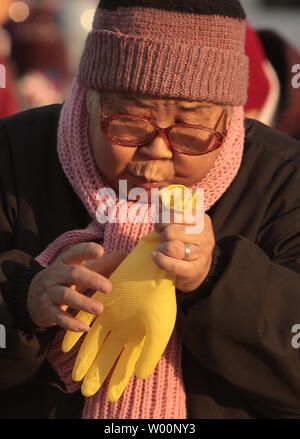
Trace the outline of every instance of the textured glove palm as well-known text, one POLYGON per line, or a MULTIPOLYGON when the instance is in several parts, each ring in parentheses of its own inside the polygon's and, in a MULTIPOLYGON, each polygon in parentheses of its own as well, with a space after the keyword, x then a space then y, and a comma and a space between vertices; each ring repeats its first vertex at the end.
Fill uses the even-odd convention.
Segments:
MULTIPOLYGON (((77 356, 72 376, 75 381, 84 380, 81 388, 83 395, 90 396, 97 392, 118 359, 109 384, 107 398, 113 402, 119 399, 134 371, 138 378, 145 379, 152 373, 161 357, 171 336, 175 324, 176 314, 175 278, 159 269, 152 260, 151 253, 159 246, 160 238, 158 232, 151 232, 140 240, 135 248, 120 265, 110 278, 113 288, 109 294, 97 293, 92 297, 104 303, 104 312, 96 318, 81 347, 77 356)), ((67 353, 82 335, 68 330, 63 341, 62 350, 67 353)), ((90 325, 94 317, 90 314, 82 311, 76 317, 90 325)))

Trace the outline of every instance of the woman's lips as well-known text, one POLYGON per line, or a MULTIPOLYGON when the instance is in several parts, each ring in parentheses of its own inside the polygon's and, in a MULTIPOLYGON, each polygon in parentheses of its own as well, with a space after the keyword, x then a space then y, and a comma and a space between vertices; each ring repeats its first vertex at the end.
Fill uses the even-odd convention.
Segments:
POLYGON ((146 189, 157 188, 159 188, 163 186, 164 185, 157 183, 159 182, 140 182, 139 185, 139 187, 146 189))
POLYGON ((150 180, 146 179, 143 177, 139 177, 132 174, 131 174, 133 181, 135 187, 140 187, 146 189, 157 188, 161 188, 165 186, 164 182, 162 181, 154 180, 150 180))

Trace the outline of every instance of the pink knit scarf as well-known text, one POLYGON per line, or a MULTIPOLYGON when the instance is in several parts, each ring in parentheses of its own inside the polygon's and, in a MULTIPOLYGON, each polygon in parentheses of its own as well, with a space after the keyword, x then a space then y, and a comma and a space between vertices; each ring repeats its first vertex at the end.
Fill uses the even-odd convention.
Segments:
MULTIPOLYGON (((119 249, 124 249, 129 253, 136 245, 139 239, 153 229, 152 221, 137 223, 112 223, 100 224, 96 218, 96 212, 100 202, 96 196, 100 188, 107 187, 96 166, 88 137, 88 114, 86 108, 86 90, 75 81, 71 91, 62 109, 58 131, 58 154, 62 167, 74 190, 84 204, 90 215, 92 220, 86 229, 67 232, 60 236, 35 259, 46 268, 63 252, 79 242, 93 241, 101 244, 106 254, 119 249)), ((116 403, 107 402, 106 395, 109 378, 95 395, 85 399, 82 417, 92 419, 186 419, 186 398, 181 367, 181 342, 175 329, 162 357, 152 375, 146 380, 140 380, 133 375, 122 396, 116 403)), ((228 188, 239 170, 243 154, 244 136, 244 116, 242 107, 234 107, 232 120, 226 140, 213 167, 204 179, 192 189, 204 188, 205 211, 209 209, 223 194, 228 188)), ((67 392, 73 392, 79 389, 80 384, 72 381, 71 375, 76 356, 82 340, 67 355, 61 352, 61 343, 66 330, 60 330, 51 344, 48 355, 49 360, 65 384, 67 392)), ((148 205, 144 205, 148 213, 150 208, 148 205)))

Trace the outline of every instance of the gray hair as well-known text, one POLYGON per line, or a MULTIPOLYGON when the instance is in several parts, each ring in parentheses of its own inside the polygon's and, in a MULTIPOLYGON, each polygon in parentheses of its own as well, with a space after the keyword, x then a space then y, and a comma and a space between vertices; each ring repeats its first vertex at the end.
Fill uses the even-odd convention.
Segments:
POLYGON ((87 105, 90 110, 94 111, 98 111, 101 105, 101 95, 99 91, 98 90, 94 90, 90 89, 87 92, 87 105))
MULTIPOLYGON (((101 106, 101 93, 97 90, 89 89, 87 93, 87 104, 89 109, 93 111, 98 111, 101 106)), ((231 120, 233 109, 233 107, 229 105, 224 105, 224 107, 227 111, 229 117, 231 120)))

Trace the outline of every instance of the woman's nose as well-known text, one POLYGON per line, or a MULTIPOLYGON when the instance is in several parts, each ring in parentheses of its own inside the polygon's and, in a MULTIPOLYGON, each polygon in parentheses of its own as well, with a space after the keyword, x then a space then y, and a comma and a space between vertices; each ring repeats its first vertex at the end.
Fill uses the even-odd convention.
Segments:
POLYGON ((173 155, 169 142, 166 136, 164 135, 157 135, 152 141, 145 145, 139 148, 139 152, 143 155, 148 157, 152 159, 171 159, 173 155))

